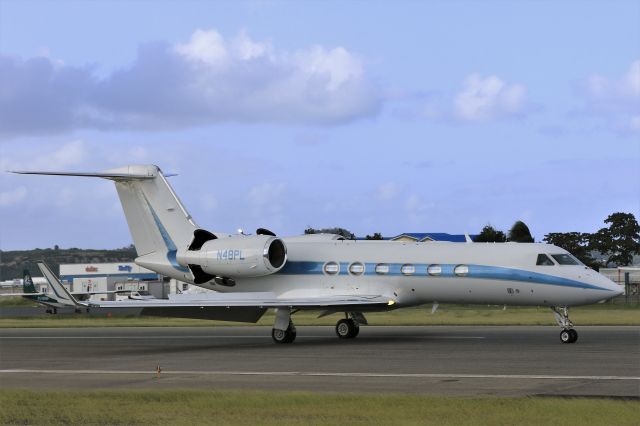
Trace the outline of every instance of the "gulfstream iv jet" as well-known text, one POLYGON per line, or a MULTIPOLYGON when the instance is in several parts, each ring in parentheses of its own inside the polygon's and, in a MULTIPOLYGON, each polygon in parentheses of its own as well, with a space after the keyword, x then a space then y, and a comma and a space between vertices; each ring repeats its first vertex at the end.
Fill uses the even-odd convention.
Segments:
POLYGON ((153 165, 132 165, 97 173, 38 172, 15 172, 27 174, 97 177, 112 180, 115 184, 137 252, 136 263, 160 274, 216 291, 212 295, 120 302, 91 302, 89 306, 111 308, 141 308, 141 314, 251 322, 257 322, 268 308, 276 308, 276 319, 271 333, 276 343, 293 343, 297 334, 291 315, 301 310, 319 310, 321 314, 344 313, 346 317, 337 321, 336 332, 339 338, 346 339, 357 337, 360 325, 367 325, 365 313, 390 310, 429 303, 448 303, 547 306, 552 309, 561 329, 560 338, 563 343, 574 343, 578 336, 568 316, 568 307, 599 302, 622 294, 621 287, 587 267, 566 251, 553 245, 517 243, 492 244, 431 242, 427 243, 408 243, 389 241, 354 241, 330 234, 310 235, 282 238, 267 229, 258 229, 255 235, 231 234, 199 227, 174 192, 160 169, 153 165))

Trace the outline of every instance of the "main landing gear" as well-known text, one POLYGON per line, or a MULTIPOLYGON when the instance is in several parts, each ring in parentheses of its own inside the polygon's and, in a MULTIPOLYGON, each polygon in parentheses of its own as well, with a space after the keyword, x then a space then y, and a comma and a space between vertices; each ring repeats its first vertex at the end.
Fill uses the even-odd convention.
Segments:
POLYGON ((288 326, 286 330, 282 330, 274 328, 272 330, 272 338, 275 343, 283 344, 286 343, 291 343, 295 340, 296 336, 296 329, 292 321, 290 321, 288 326))
POLYGON ((560 334, 560 339, 562 343, 574 343, 578 340, 578 335, 577 331, 573 327, 573 323, 569 320, 568 307, 552 307, 556 321, 561 328, 562 326, 562 330, 560 334))
POLYGON ((341 339, 346 339, 355 338, 359 333, 359 324, 354 320, 350 318, 345 318, 347 319, 342 319, 338 321, 335 328, 337 336, 341 339))
POLYGON ((335 328, 337 336, 341 339, 351 339, 357 337, 359 333, 360 324, 367 325, 367 321, 363 314, 359 312, 350 312, 345 314, 345 318, 338 321, 335 328))
MULTIPOLYGON (((291 310, 279 308, 276 311, 276 320, 272 332, 272 338, 274 342, 279 344, 292 343, 296 337, 296 329, 291 319, 291 310)), ((363 314, 359 312, 348 312, 343 319, 338 321, 335 328, 337 336, 341 339, 351 339, 356 337, 359 333, 360 324, 366 325, 367 321, 363 314)))

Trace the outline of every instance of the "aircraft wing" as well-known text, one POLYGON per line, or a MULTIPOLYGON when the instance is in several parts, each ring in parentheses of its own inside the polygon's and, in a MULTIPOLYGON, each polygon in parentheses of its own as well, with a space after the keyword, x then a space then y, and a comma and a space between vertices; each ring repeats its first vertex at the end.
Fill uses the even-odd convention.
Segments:
POLYGON ((182 297, 178 296, 171 299, 133 300, 114 302, 110 301, 96 302, 89 302, 88 307, 111 308, 163 308, 169 310, 173 308, 197 308, 216 307, 231 308, 235 307, 250 308, 276 308, 309 309, 323 309, 357 307, 380 307, 391 306, 396 303, 394 299, 383 295, 353 295, 295 298, 277 297, 274 293, 260 292, 246 292, 244 293, 221 293, 198 298, 182 297))
POLYGON ((46 293, 39 292, 35 293, 27 293, 21 292, 23 293, 6 293, 0 294, 0 297, 7 296, 31 296, 46 295, 46 293))

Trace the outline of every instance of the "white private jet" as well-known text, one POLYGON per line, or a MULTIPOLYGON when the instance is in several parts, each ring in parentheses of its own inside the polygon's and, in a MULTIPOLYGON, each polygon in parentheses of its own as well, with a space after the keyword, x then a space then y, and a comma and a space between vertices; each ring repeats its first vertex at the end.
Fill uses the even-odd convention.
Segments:
POLYGON ((433 242, 421 243, 346 240, 337 235, 309 235, 281 238, 261 227, 254 235, 239 235, 201 229, 187 211, 158 167, 154 165, 131 165, 98 173, 22 171, 13 173, 27 174, 96 177, 114 180, 137 252, 136 264, 163 275, 220 292, 214 296, 114 302, 93 302, 88 305, 113 309, 138 307, 143 314, 236 321, 256 322, 268 308, 276 308, 276 318, 272 331, 272 339, 279 344, 295 341, 296 331, 291 315, 300 310, 321 310, 323 315, 344 311, 346 317, 337 322, 336 331, 339 338, 355 338, 361 325, 367 323, 363 313, 434 303, 491 304, 551 307, 561 329, 560 338, 563 343, 574 343, 578 336, 568 316, 568 307, 595 303, 623 294, 621 287, 583 264, 565 250, 552 245, 532 243, 508 243, 498 244, 433 242))

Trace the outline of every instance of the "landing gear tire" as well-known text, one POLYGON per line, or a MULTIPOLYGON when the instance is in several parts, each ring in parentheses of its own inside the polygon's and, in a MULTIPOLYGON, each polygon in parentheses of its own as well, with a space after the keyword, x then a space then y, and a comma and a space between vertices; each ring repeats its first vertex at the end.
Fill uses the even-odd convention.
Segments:
POLYGON ((336 323, 336 332, 337 336, 341 339, 348 339, 355 338, 359 333, 359 326, 357 322, 352 319, 342 319, 336 323))
POLYGON ((578 334, 576 330, 572 329, 566 329, 561 331, 560 335, 560 339, 562 343, 574 343, 576 342, 578 338, 578 334))
POLYGON ((292 343, 295 339, 297 334, 294 325, 290 324, 287 330, 272 329, 272 338, 275 343, 281 344, 292 343))

